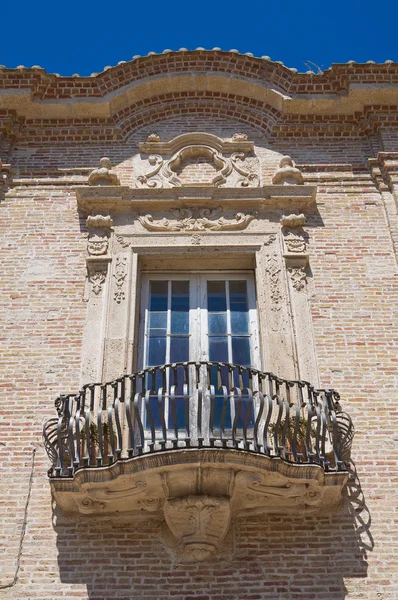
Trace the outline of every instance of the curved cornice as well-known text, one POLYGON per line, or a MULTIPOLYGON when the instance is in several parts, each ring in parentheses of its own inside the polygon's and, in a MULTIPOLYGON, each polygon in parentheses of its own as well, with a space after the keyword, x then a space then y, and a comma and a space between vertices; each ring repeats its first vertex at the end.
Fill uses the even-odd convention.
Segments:
POLYGON ((299 74, 281 64, 250 56, 218 51, 184 51, 144 57, 113 67, 94 77, 59 77, 47 74, 44 69, 34 68, 0 69, 0 110, 13 110, 21 117, 28 119, 81 119, 110 118, 134 104, 143 104, 153 97, 172 91, 178 93, 203 92, 222 93, 258 101, 284 115, 352 115, 363 111, 369 105, 396 105, 398 101, 398 64, 389 62, 381 65, 371 64, 359 64, 334 65, 322 74, 299 74))

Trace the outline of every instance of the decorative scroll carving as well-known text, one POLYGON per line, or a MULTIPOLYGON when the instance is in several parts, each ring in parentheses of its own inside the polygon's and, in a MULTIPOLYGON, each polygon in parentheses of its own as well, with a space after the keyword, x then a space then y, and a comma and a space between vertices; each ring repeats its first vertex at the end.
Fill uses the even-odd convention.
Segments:
POLYGON ((246 214, 238 212, 233 220, 226 219, 225 217, 219 216, 222 212, 222 206, 212 210, 207 208, 194 208, 180 209, 177 211, 171 211, 177 216, 176 220, 171 220, 164 218, 156 221, 150 214, 138 217, 139 222, 147 229, 151 231, 232 231, 245 229, 250 222, 257 217, 258 213, 256 212, 246 214))
POLYGON ((106 275, 107 271, 106 267, 101 267, 103 268, 98 268, 90 271, 88 278, 90 283, 92 287, 92 291, 95 295, 99 295, 102 291, 103 285, 106 279, 106 275))
POLYGON ((162 178, 154 178, 159 172, 164 162, 162 157, 158 155, 154 154, 148 157, 148 162, 153 168, 145 174, 137 177, 137 187, 144 187, 153 188, 162 187, 162 178))
POLYGON ((127 276, 127 258, 118 256, 116 259, 116 264, 115 271, 113 275, 115 279, 116 285, 116 289, 114 293, 114 298, 119 305, 125 298, 125 293, 123 288, 124 286, 125 280, 127 276))
POLYGON ((245 134, 240 132, 236 132, 232 137, 232 140, 235 141, 244 141, 248 140, 248 136, 245 134))
POLYGON ((108 186, 121 185, 117 175, 115 171, 112 170, 110 159, 106 157, 102 157, 100 161, 100 166, 98 169, 94 169, 90 174, 88 178, 88 183, 92 186, 96 185, 101 186, 108 186))
POLYGON ((237 187, 257 187, 259 184, 259 178, 258 174, 254 172, 254 166, 253 162, 246 161, 246 155, 243 153, 234 153, 231 157, 231 162, 233 167, 239 174, 243 176, 237 180, 237 187))
POLYGON ((288 271, 290 275, 292 282, 293 287, 298 291, 304 290, 306 283, 306 272, 304 267, 298 267, 288 266, 288 271))
POLYGON ((213 497, 204 495, 189 496, 167 500, 164 506, 164 514, 166 522, 173 535, 178 541, 177 554, 190 560, 203 561, 217 551, 219 545, 226 535, 229 527, 231 517, 230 500, 226 497, 213 497))
POLYGON ((283 156, 280 161, 279 166, 272 179, 272 184, 283 185, 300 185, 304 184, 303 176, 299 170, 295 166, 294 162, 290 156, 283 156))
POLYGON ((273 235, 269 235, 264 241, 264 246, 266 246, 270 245, 276 240, 276 236, 272 234, 273 235))
POLYGON ((119 245, 123 248, 126 248, 130 247, 131 243, 129 239, 120 235, 117 236, 117 241, 119 245))
POLYGON ((94 256, 103 255, 107 253, 108 248, 109 244, 107 236, 103 235, 94 234, 89 236, 87 244, 87 250, 89 254, 94 256))
POLYGON ((88 228, 109 229, 113 226, 113 221, 110 215, 104 216, 99 214, 99 215, 88 216, 86 220, 86 224, 88 228))
POLYGON ((229 141, 225 141, 211 134, 199 133, 192 133, 179 136, 166 143, 152 137, 140 145, 141 152, 148 153, 148 163, 152 168, 137 177, 136 182, 137 187, 147 188, 168 187, 180 187, 191 184, 178 177, 177 173, 186 160, 205 158, 213 164, 216 170, 216 175, 208 182, 196 182, 196 185, 219 187, 228 183, 235 187, 258 187, 260 182, 258 160, 253 157, 248 157, 247 153, 252 153, 254 149, 253 143, 248 141, 246 134, 237 134, 229 141), (227 179, 235 173, 230 181, 227 179), (171 156, 166 160, 165 155, 171 156))

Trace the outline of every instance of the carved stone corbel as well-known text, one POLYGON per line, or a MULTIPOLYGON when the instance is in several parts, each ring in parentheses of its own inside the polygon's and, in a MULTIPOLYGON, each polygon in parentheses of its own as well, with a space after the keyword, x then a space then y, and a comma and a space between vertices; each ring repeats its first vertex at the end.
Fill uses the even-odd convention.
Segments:
POLYGON ((283 215, 280 221, 282 228, 282 233, 285 252, 284 255, 289 272, 297 272, 290 269, 305 268, 308 262, 307 245, 307 237, 302 227, 306 221, 305 215, 301 213, 302 214, 291 214, 287 216, 283 215))
POLYGON ((111 229, 113 222, 110 216, 95 215, 93 216, 88 216, 86 220, 86 224, 89 230, 87 245, 87 251, 90 256, 99 256, 107 254, 109 246, 109 230, 111 229))

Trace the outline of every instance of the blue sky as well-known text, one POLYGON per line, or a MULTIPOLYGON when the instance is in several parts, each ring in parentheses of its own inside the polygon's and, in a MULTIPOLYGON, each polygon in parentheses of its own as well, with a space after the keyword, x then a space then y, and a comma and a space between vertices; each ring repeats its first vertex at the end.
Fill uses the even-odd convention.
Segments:
POLYGON ((242 52, 252 52, 255 56, 267 55, 301 71, 309 70, 305 64, 311 61, 324 70, 333 62, 398 60, 396 25, 398 17, 398 0, 385 0, 379 4, 365 0, 341 0, 294 2, 290 0, 271 1, 267 0, 236 1, 204 0, 197 2, 177 0, 108 1, 70 0, 63 2, 40 0, 35 2, 23 0, 18 3, 5 2, 1 10, 0 63, 8 67, 40 65, 48 71, 68 75, 75 73, 86 75, 103 70, 105 65, 113 65, 122 60, 130 60, 133 55, 144 55, 151 51, 160 52, 164 49, 221 47, 224 51, 235 48, 242 52))

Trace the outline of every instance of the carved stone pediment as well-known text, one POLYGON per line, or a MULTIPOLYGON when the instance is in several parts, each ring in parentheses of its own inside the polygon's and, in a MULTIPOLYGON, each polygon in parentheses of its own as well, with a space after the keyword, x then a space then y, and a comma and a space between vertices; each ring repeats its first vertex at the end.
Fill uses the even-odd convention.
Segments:
POLYGON ((182 187, 194 184, 199 187, 256 187, 260 185, 259 164, 258 159, 253 156, 254 144, 248 141, 244 134, 235 135, 231 140, 225 141, 212 134, 202 133, 191 133, 178 136, 169 142, 162 142, 153 135, 145 142, 141 143, 139 147, 142 154, 148 154, 147 158, 143 157, 138 167, 140 173, 136 179, 137 188, 147 188, 182 187))

